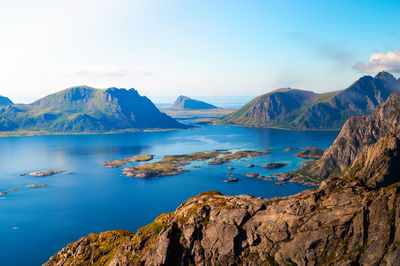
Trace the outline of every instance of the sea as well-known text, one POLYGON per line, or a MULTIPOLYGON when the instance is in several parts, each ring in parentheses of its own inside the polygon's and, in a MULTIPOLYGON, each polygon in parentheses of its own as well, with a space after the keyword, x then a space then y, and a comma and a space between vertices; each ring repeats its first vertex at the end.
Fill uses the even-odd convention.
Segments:
MULTIPOLYGON (((258 197, 270 198, 296 194, 311 187, 298 184, 274 185, 275 181, 269 181, 244 177, 245 173, 257 173, 267 176, 297 169, 304 160, 293 155, 298 151, 287 152, 283 149, 294 147, 301 149, 311 146, 326 148, 332 144, 338 131, 294 131, 273 129, 215 125, 199 125, 197 129, 151 132, 137 132, 114 134, 58 135, 0 138, 0 191, 6 191, 13 188, 22 188, 0 196, 0 265, 40 265, 69 243, 89 234, 118 229, 125 229, 133 231, 151 222, 161 213, 172 212, 185 200, 204 191, 216 190, 228 195, 247 194, 258 197), (188 172, 173 176, 145 179, 122 176, 122 168, 107 168, 101 165, 105 162, 139 154, 154 154, 154 161, 161 160, 163 155, 182 154, 204 151, 210 151, 215 149, 250 150, 271 149, 271 154, 254 158, 218 165, 208 165, 203 162, 196 162, 184 167, 188 172), (20 176, 18 174, 44 170, 62 170, 69 172, 45 177, 20 176), (284 162, 289 164, 281 169, 265 169, 260 166, 271 162, 284 162), (239 182, 224 182, 229 172, 235 177, 239 178, 239 182), (29 188, 29 184, 43 184, 49 187, 29 188), (245 166, 250 163, 256 166, 251 169, 245 166), (231 166, 235 168, 231 171, 226 168, 231 166), (192 168, 196 164, 201 168, 192 168)), ((184 120, 185 123, 197 124, 195 121, 184 120)), ((131 163, 126 166, 132 166, 141 163, 131 163)))

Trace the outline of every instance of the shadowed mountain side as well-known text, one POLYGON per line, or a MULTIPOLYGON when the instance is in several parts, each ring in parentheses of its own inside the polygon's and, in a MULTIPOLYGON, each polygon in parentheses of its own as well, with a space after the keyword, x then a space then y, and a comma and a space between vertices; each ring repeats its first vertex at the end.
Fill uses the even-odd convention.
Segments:
POLYGON ((400 92, 400 80, 396 80, 392 75, 386 72, 382 72, 373 77, 369 76, 365 76, 361 78, 345 90, 319 94, 308 91, 293 89, 280 89, 255 98, 239 110, 216 121, 216 123, 227 124, 232 124, 262 127, 275 127, 291 129, 300 129, 304 130, 315 129, 321 130, 334 129, 340 129, 348 118, 359 115, 364 115, 372 113, 377 105, 383 103, 392 92, 400 92))
POLYGON ((31 104, 23 104, 11 105, 0 108, 0 131, 7 131, 25 130, 38 131, 61 132, 104 132, 116 130, 133 129, 160 129, 187 128, 187 126, 181 124, 174 119, 165 114, 160 112, 150 100, 146 97, 140 96, 136 90, 132 89, 128 90, 124 89, 110 88, 102 90, 84 86, 67 89, 40 99, 31 104))

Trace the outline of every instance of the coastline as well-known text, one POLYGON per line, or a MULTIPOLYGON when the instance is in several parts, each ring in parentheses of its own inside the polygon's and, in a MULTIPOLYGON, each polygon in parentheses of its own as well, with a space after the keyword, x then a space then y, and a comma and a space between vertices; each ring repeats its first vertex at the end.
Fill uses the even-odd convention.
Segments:
POLYGON ((194 129, 198 129, 198 127, 191 127, 186 129, 182 128, 178 128, 158 129, 129 129, 112 131, 100 132, 93 131, 75 132, 62 132, 40 131, 27 131, 23 130, 17 131, 6 131, 0 132, 0 138, 13 137, 23 137, 34 136, 57 135, 85 135, 108 134, 120 134, 124 133, 143 132, 153 132, 172 131, 179 130, 194 129))
POLYGON ((209 121, 210 124, 213 125, 235 126, 238 126, 252 128, 261 128, 276 129, 290 131, 299 131, 304 132, 317 131, 325 131, 323 132, 332 131, 340 131, 341 129, 342 128, 333 129, 335 128, 327 129, 320 129, 316 128, 310 129, 289 128, 282 127, 264 126, 249 125, 241 124, 235 124, 223 123, 219 123, 215 121, 209 121))

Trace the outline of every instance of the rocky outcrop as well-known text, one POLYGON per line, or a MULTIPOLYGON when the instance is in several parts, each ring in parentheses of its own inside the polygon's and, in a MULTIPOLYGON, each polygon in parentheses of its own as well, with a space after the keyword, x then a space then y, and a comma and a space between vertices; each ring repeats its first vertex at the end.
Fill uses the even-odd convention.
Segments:
POLYGON ((359 115, 364 115, 372 113, 377 106, 385 101, 392 92, 400 92, 400 80, 395 79, 392 75, 386 72, 382 72, 374 77, 369 76, 365 76, 361 78, 345 90, 335 91, 323 94, 319 94, 308 91, 293 89, 280 89, 255 98, 243 107, 237 111, 227 115, 221 119, 217 120, 216 123, 223 124, 232 124, 262 127, 273 127, 308 130, 311 129, 323 130, 330 129, 340 129, 348 118, 359 115))
POLYGON ((208 109, 212 109, 219 108, 215 106, 206 102, 193 99, 190 98, 185 96, 179 96, 174 103, 171 109, 176 110, 197 110, 208 109))
POLYGON ((320 187, 287 197, 269 199, 257 198, 245 195, 227 196, 214 191, 201 194, 182 203, 175 212, 161 215, 152 223, 133 233, 121 230, 89 235, 69 245, 49 259, 46 265, 87 265, 96 263, 103 265, 356 265, 397 265, 400 260, 400 139, 396 129, 397 122, 396 117, 400 115, 400 94, 394 94, 370 116, 352 119, 347 122, 343 132, 327 152, 336 149, 338 156, 331 156, 331 162, 338 166, 345 163, 343 159, 347 157, 347 165, 338 176, 332 175, 321 183, 320 187), (346 145, 341 145, 339 139, 351 131, 354 136, 345 143, 366 143, 348 150, 346 145), (372 123, 375 127, 371 132, 372 123))
POLYGON ((302 168, 285 174, 280 177, 281 180, 289 180, 301 183, 304 180, 319 182, 331 176, 341 176, 354 162, 358 154, 368 154, 369 145, 376 143, 381 138, 389 135, 400 136, 400 93, 392 93, 385 103, 379 105, 373 113, 367 116, 352 117, 346 122, 338 136, 331 147, 325 151, 321 159, 313 163, 304 165, 302 168))

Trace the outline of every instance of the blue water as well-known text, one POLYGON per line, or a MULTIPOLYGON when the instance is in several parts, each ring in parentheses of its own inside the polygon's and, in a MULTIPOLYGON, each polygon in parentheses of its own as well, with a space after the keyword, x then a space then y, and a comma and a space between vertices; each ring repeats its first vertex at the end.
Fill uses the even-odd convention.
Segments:
POLYGON ((204 191, 217 190, 228 195, 247 194, 266 198, 294 194, 308 188, 297 184, 276 187, 273 182, 243 177, 244 173, 256 172, 268 176, 274 172, 260 167, 267 162, 286 162, 290 165, 278 170, 281 172, 296 169, 303 160, 293 156, 294 152, 284 152, 283 148, 312 146, 329 147, 338 132, 308 132, 205 125, 198 129, 161 132, 144 132, 103 135, 67 135, 0 138, 0 192, 17 186, 23 189, 0 196, 0 265, 37 265, 42 263, 68 243, 90 233, 122 228, 134 231, 155 219, 158 214, 174 211, 181 202, 204 191), (157 161, 165 154, 180 154, 224 148, 233 149, 274 149, 270 155, 219 165, 208 165, 196 162, 201 168, 186 167, 191 171, 175 176, 143 180, 122 176, 119 168, 112 169, 101 166, 103 162, 138 154, 154 154, 157 161), (57 169, 75 172, 75 174, 62 174, 46 177, 16 176, 20 173, 47 169, 57 169), (239 177, 239 182, 235 183, 222 182, 227 178, 228 166, 235 167, 234 176, 239 177), (26 188, 27 184, 48 184, 48 188, 26 188), (255 168, 249 169, 244 166, 250 163, 256 164, 255 168))

